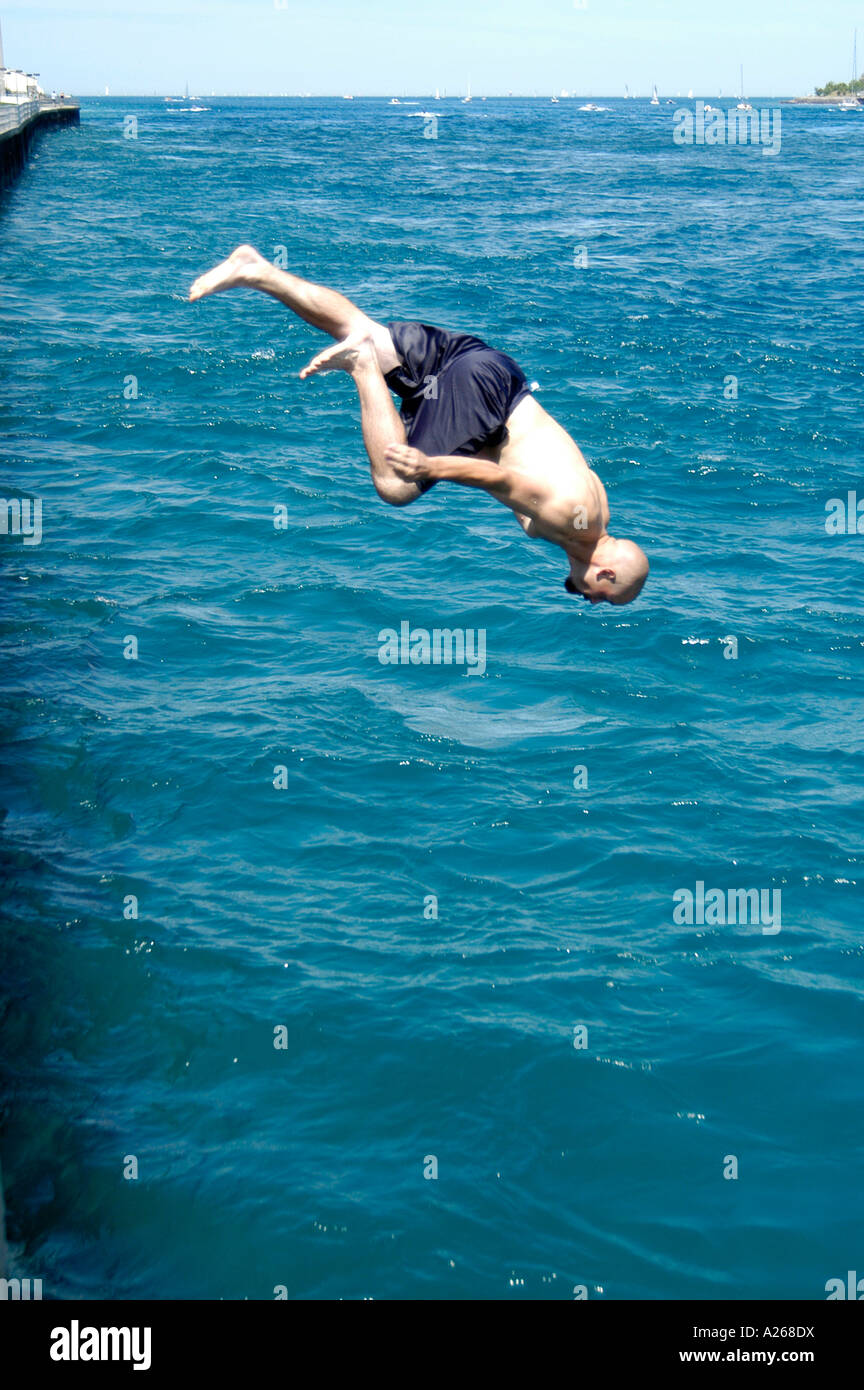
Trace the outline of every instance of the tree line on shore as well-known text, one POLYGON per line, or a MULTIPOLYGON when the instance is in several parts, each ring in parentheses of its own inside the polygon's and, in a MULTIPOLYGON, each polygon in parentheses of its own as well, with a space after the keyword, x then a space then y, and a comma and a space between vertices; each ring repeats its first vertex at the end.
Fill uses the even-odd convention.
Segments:
POLYGON ((816 88, 816 96, 848 95, 857 94, 864 91, 864 76, 848 82, 829 81, 823 88, 816 88))

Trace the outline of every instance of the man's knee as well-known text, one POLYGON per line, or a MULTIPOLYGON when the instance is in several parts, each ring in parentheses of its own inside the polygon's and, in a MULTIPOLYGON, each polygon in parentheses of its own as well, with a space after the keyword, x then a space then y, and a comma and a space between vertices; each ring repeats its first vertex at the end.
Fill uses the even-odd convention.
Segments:
POLYGON ((395 507, 405 507, 417 499, 421 494, 416 484, 406 482, 394 477, 390 479, 375 480, 374 484, 379 497, 388 504, 395 507))

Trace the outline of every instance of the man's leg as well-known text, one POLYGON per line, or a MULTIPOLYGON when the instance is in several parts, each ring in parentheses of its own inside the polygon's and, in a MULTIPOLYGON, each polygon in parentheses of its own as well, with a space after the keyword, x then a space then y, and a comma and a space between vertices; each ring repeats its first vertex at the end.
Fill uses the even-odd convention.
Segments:
POLYGON ((401 477, 387 457, 387 450, 406 441, 405 427, 395 408, 371 336, 362 338, 351 338, 318 355, 300 374, 302 379, 323 371, 342 369, 350 374, 357 389, 361 408, 361 422, 365 446, 370 462, 373 483, 380 497, 391 505, 404 507, 422 495, 422 490, 416 483, 401 477))
POLYGON ((405 442, 406 436, 404 425, 394 406, 391 394, 383 376, 377 352, 371 342, 369 347, 359 353, 357 363, 352 375, 360 400, 363 437, 370 463, 374 486, 382 499, 395 506, 406 506, 422 495, 421 489, 414 482, 402 480, 385 455, 389 446, 405 442))
POLYGON ((357 337, 370 337, 375 346, 382 372, 389 372, 400 363, 389 332, 385 326, 371 319, 349 300, 338 292, 304 280, 274 266, 250 246, 239 246, 228 259, 195 281, 191 288, 189 298, 194 301, 218 292, 241 287, 256 289, 269 295, 285 305, 308 323, 340 341, 357 337))
POLYGON ((370 462, 373 483, 380 497, 393 506, 405 506, 422 494, 417 484, 401 479, 384 455, 388 445, 405 443, 406 433, 382 374, 400 364, 388 329, 371 319, 340 293, 303 280, 277 268, 248 246, 241 246, 224 262, 194 282, 189 294, 192 301, 226 289, 245 287, 259 290, 279 300, 309 323, 340 341, 315 357, 300 373, 301 379, 329 370, 342 369, 351 375, 359 394, 363 435, 370 462))

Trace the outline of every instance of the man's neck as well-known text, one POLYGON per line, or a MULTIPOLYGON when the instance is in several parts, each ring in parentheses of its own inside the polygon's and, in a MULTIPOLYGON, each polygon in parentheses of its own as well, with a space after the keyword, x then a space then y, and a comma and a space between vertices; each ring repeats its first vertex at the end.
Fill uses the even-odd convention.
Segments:
POLYGON ((569 557, 585 565, 592 563, 600 564, 613 539, 608 532, 603 531, 599 536, 585 539, 581 541, 575 540, 563 547, 569 557))

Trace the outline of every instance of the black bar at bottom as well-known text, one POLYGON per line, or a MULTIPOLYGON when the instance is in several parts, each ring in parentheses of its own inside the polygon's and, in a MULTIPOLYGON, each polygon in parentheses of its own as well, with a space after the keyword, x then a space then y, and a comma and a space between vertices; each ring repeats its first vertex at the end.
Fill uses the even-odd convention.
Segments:
MULTIPOLYGON (((548 1306, 535 1304, 531 1312, 507 1304, 506 1328, 489 1330, 477 1302, 439 1303, 406 1302, 350 1311, 346 1304, 305 1302, 5 1302, 0 1303, 0 1372, 8 1383, 9 1370, 61 1377, 137 1374, 158 1383, 181 1374, 269 1376, 281 1369, 286 1379, 332 1372, 342 1357, 354 1373, 395 1369, 403 1376, 419 1369, 428 1380, 438 1355, 447 1377, 481 1358, 486 1380, 494 1373, 489 1362, 506 1353, 510 1379, 520 1376, 510 1356, 527 1356, 536 1376, 554 1353, 567 1357, 572 1374, 636 1370, 646 1372, 701 1365, 781 1367, 804 1366, 823 1377, 856 1362, 862 1327, 861 1314, 839 1302, 573 1302, 554 1316, 548 1306), (447 1336, 452 1323, 461 1336, 455 1345, 447 1336), (545 1340, 528 1340, 539 1328, 545 1340), (459 1327, 465 1309, 471 1321, 459 1327), (549 1334, 563 1339, 550 1346, 549 1334)), ((480 1302, 488 1311, 500 1305, 480 1302)))

